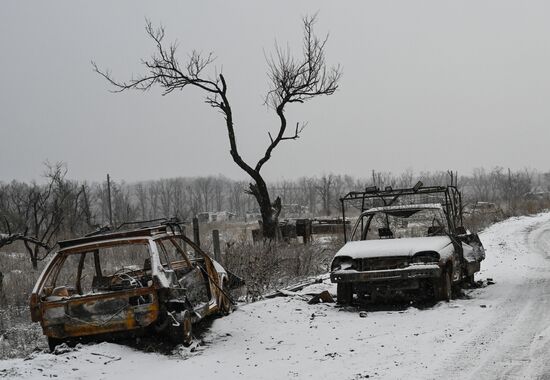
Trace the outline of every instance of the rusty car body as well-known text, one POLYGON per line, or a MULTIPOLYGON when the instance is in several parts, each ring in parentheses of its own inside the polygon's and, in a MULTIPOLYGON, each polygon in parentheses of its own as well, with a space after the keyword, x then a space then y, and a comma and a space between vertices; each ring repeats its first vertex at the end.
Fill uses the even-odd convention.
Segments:
POLYGON ((397 296, 429 296, 439 300, 449 300, 452 296, 452 287, 464 282, 473 283, 474 273, 480 270, 480 263, 486 256, 479 237, 465 229, 462 222, 461 193, 453 186, 424 187, 419 183, 412 189, 370 188, 363 192, 351 192, 341 199, 344 218, 347 203, 355 204, 361 212, 349 237, 345 230, 346 243, 336 254, 331 265, 331 281, 337 283, 337 301, 341 304, 351 304, 356 296, 360 301, 373 302, 397 296))
POLYGON ((86 337, 110 337, 119 333, 134 335, 146 333, 165 333, 180 343, 189 344, 192 339, 192 325, 210 314, 231 312, 232 302, 227 291, 228 275, 224 268, 183 234, 179 224, 166 223, 137 229, 121 231, 109 231, 76 239, 59 242, 59 248, 41 274, 31 294, 30 307, 32 320, 40 323, 51 349, 63 341, 86 337))

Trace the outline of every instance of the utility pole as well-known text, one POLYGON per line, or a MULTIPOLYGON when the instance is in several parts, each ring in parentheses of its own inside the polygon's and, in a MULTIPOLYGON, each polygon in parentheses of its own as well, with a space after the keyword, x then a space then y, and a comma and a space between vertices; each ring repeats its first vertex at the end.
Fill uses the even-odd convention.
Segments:
POLYGON ((108 199, 109 217, 109 222, 110 226, 113 226, 112 211, 111 195, 110 176, 111 175, 107 174, 107 187, 108 199))
POLYGON ((199 225, 199 221, 197 217, 195 216, 192 221, 193 225, 193 229, 194 243, 198 246, 200 247, 200 238, 199 225))
POLYGON ((512 173, 509 167, 508 169, 508 189, 507 193, 508 203, 508 210, 511 210, 512 208, 512 173))
POLYGON ((212 236, 215 260, 221 263, 221 255, 220 240, 219 231, 218 229, 214 229, 213 231, 212 229, 212 236))

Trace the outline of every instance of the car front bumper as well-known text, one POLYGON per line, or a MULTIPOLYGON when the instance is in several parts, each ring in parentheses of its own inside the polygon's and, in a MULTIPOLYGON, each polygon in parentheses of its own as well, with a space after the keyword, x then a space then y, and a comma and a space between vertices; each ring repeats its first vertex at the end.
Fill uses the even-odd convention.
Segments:
POLYGON ((345 270, 338 270, 331 273, 330 277, 332 283, 347 282, 370 282, 394 280, 409 280, 427 278, 439 278, 441 275, 441 268, 435 264, 428 264, 426 265, 415 265, 404 268, 396 269, 367 271, 345 270))

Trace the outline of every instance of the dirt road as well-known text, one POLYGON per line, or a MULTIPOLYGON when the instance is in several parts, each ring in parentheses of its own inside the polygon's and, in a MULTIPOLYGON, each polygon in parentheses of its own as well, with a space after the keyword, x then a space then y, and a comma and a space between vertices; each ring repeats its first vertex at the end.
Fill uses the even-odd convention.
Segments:
POLYGON ((501 276, 498 288, 489 290, 486 296, 491 298, 493 313, 487 318, 478 322, 470 337, 460 345, 439 374, 451 374, 451 378, 470 379, 550 379, 550 362, 547 358, 550 347, 550 223, 542 222, 528 227, 517 233, 517 238, 508 243, 503 239, 508 254, 516 254, 515 260, 504 260, 505 265, 518 265, 517 272, 501 276))

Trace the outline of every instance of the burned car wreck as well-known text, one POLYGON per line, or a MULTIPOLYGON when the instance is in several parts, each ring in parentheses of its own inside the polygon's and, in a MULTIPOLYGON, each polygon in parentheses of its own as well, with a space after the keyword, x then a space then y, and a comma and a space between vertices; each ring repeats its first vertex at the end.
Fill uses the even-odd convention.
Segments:
POLYGON ((368 188, 363 192, 351 192, 341 199, 343 215, 345 219, 346 207, 351 204, 361 211, 349 237, 344 231, 346 244, 337 252, 331 264, 331 281, 337 283, 337 301, 341 304, 351 304, 356 297, 358 301, 375 302, 397 296, 434 298, 438 300, 449 300, 452 296, 452 287, 465 282, 473 283, 474 273, 480 270, 480 263, 485 257, 484 249, 478 236, 469 232, 463 227, 461 193, 453 186, 423 187, 421 181, 412 189, 387 189, 368 188))
POLYGON ((139 335, 147 332, 164 333, 178 343, 191 344, 193 324, 207 316, 217 313, 225 314, 231 311, 232 301, 227 291, 229 277, 224 268, 183 234, 179 224, 166 223, 137 229, 99 233, 76 239, 59 242, 60 247, 41 274, 31 294, 30 306, 32 321, 40 322, 51 349, 63 341, 87 337, 109 337, 121 335, 139 335))

